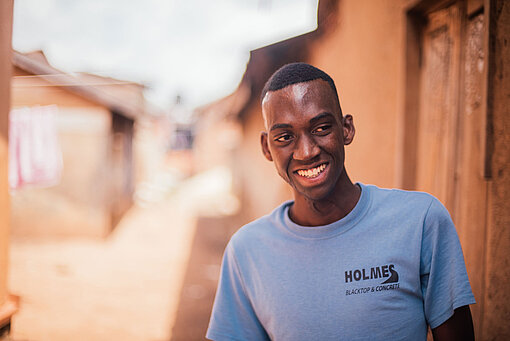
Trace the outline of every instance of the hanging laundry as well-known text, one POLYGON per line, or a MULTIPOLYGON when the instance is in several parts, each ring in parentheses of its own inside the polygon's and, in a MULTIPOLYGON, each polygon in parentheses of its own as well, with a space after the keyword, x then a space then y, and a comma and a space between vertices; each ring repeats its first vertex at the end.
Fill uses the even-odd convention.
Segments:
POLYGON ((12 109, 10 113, 9 138, 9 182, 11 189, 17 189, 28 185, 39 187, 47 187, 55 185, 59 183, 62 171, 62 153, 58 139, 56 123, 56 116, 58 112, 57 106, 53 105, 49 106, 41 106, 12 109))

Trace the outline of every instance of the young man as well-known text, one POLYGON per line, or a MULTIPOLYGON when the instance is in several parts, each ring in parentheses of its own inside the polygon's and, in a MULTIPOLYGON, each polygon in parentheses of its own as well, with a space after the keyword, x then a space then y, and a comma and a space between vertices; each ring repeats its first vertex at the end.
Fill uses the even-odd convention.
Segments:
POLYGON ((431 328, 435 340, 473 340, 473 328, 469 305, 474 303, 457 234, 447 211, 437 199, 425 193, 383 189, 350 181, 344 166, 344 146, 352 142, 355 132, 352 115, 343 116, 333 80, 321 70, 303 63, 285 65, 271 76, 262 92, 262 108, 266 131, 261 134, 262 152, 268 160, 273 162, 279 175, 293 188, 294 200, 282 204, 270 214, 243 227, 232 237, 225 251, 220 279, 207 337, 216 340, 426 340, 427 326, 431 328))

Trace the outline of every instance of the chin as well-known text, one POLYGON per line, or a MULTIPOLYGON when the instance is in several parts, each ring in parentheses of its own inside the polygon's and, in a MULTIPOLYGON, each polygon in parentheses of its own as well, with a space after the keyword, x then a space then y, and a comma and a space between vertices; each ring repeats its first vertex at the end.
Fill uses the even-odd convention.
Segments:
POLYGON ((295 198, 299 196, 299 197, 303 197, 308 201, 313 201, 317 202, 320 201, 324 201, 328 199, 333 191, 333 189, 327 189, 319 188, 315 190, 311 189, 310 190, 296 189, 295 187, 295 198))

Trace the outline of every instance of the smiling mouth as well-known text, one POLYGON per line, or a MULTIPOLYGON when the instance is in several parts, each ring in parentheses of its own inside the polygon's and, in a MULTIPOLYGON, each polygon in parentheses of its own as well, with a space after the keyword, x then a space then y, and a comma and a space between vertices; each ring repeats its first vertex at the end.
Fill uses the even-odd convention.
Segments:
POLYGON ((304 177, 309 179, 318 177, 326 168, 327 167, 327 163, 323 163, 316 167, 308 169, 302 169, 295 171, 299 176, 304 177))

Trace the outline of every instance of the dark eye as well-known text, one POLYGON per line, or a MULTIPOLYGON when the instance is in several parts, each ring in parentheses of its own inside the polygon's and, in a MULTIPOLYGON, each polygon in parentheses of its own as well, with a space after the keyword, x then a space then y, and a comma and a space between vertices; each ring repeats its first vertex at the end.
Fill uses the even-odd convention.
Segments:
POLYGON ((320 135, 329 133, 331 127, 332 126, 328 124, 326 125, 322 125, 314 129, 313 133, 319 134, 320 135))
POLYGON ((288 134, 282 134, 284 135, 280 135, 275 138, 275 141, 280 142, 288 142, 292 137, 292 135, 288 134))

